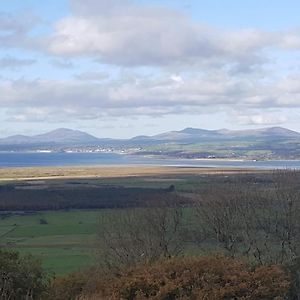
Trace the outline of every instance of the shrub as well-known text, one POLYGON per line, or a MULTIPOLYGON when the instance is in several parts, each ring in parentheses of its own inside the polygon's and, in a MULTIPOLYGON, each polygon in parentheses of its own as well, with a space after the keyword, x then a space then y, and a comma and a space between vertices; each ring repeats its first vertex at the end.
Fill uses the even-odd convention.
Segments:
POLYGON ((48 223, 48 221, 44 219, 40 219, 39 222, 39 224, 43 225, 47 225, 48 223))
POLYGON ((72 300, 74 299, 81 294, 88 281, 88 273, 81 272, 81 273, 77 272, 68 275, 64 277, 58 277, 54 279, 51 285, 51 291, 49 296, 49 300, 72 300))
POLYGON ((49 277, 43 270, 39 261, 32 258, 32 256, 20 256, 18 253, 5 251, 0 250, 0 299, 20 300, 25 299, 27 300, 32 299, 42 299, 47 295, 49 284, 49 277))
POLYGON ((119 274, 113 279, 104 277, 95 284, 95 290, 90 291, 80 299, 126 299, 130 300, 139 299, 167 300, 178 299, 197 299, 202 300, 207 299, 211 300, 232 299, 254 300, 283 299, 287 296, 289 285, 289 281, 287 276, 281 268, 277 266, 264 266, 253 268, 244 262, 229 258, 221 257, 204 257, 198 258, 172 259, 149 266, 145 265, 119 274))
POLYGON ((292 262, 286 265, 288 271, 290 275, 291 287, 290 285, 289 299, 292 300, 299 300, 300 298, 300 257, 296 257, 292 262))

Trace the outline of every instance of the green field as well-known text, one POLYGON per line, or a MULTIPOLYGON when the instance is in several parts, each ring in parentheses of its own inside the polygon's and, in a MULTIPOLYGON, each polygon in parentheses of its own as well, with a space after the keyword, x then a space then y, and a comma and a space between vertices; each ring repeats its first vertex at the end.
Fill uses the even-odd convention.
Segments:
MULTIPOLYGON (((4 213, 0 214, 0 247, 19 251, 22 253, 29 253, 40 259, 46 270, 59 274, 65 274, 77 270, 83 269, 95 264, 100 258, 97 253, 100 246, 97 238, 97 234, 101 229, 99 223, 99 219, 104 215, 111 214, 115 215, 125 210, 113 209, 89 209, 85 210, 66 210, 38 212, 33 213, 27 212, 18 212, 4 213)), ((177 193, 186 197, 197 197, 213 184, 220 186, 226 185, 228 181, 235 180, 238 175, 228 175, 224 174, 212 175, 173 175, 153 177, 118 178, 86 179, 79 182, 70 184, 69 180, 56 180, 48 181, 47 185, 54 187, 58 185, 62 185, 69 189, 79 188, 83 185, 111 185, 121 187, 121 192, 123 187, 157 188, 168 188, 171 184, 175 186, 177 193)), ((189 222, 189 209, 185 208, 185 220, 189 222)), ((248 176, 252 177, 252 174, 243 175, 243 179, 248 176)))
POLYGON ((269 144, 262 144, 259 142, 253 141, 249 142, 241 141, 224 141, 220 142, 211 142, 191 143, 181 144, 171 143, 159 145, 150 146, 145 149, 148 151, 152 151, 163 154, 174 154, 178 153, 193 154, 198 154, 205 153, 207 157, 207 155, 213 155, 217 157, 245 158, 253 159, 254 157, 259 158, 266 158, 274 154, 270 148, 269 144), (256 147, 253 146, 256 145, 256 147))
POLYGON ((65 274, 77 270, 87 268, 97 261, 97 250, 100 246, 97 238, 97 234, 101 229, 99 223, 99 218, 104 215, 111 214, 115 215, 121 211, 113 210, 83 210, 60 212, 62 211, 53 212, 41 212, 33 214, 13 215, 0 220, 0 245, 11 250, 16 250, 22 253, 31 254, 42 261, 43 267, 47 270, 56 274, 65 274), (46 221, 48 224, 40 224, 41 219, 46 221))
POLYGON ((13 215, 5 218, 0 221, 0 241, 1 247, 5 247, 19 251, 23 253, 30 253, 41 260, 45 268, 58 274, 67 273, 78 269, 85 268, 91 265, 96 249, 96 236, 98 228, 97 224, 100 213, 106 213, 104 209, 101 211, 80 211, 58 212, 45 212, 33 214, 13 215), (46 221, 49 224, 40 224, 41 219, 46 221))
MULTIPOLYGON (((59 211, 52 211, 32 213, 14 213, 7 215, 3 215, 0 220, 0 247, 3 247, 19 251, 22 253, 29 253, 40 259, 44 267, 48 270, 57 274, 63 274, 91 266, 95 262, 97 253, 97 232, 99 232, 99 219, 101 215, 111 213, 116 213, 116 210, 102 209, 97 210, 81 210, 59 211)), ((122 178, 94 180, 88 180, 89 184, 104 184, 121 185, 125 187, 165 188, 174 183, 179 191, 191 191, 199 188, 199 178, 191 177, 183 178, 160 179, 148 178, 122 178)), ((64 184, 63 180, 53 181, 53 184, 64 184)), ((203 178, 202 185, 207 181, 203 178)))

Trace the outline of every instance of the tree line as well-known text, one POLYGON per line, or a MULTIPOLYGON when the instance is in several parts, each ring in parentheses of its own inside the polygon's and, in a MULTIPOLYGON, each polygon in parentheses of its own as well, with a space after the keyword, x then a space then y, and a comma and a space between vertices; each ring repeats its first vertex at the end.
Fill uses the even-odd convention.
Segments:
POLYGON ((141 207, 146 203, 158 203, 164 199, 171 199, 180 198, 183 202, 183 198, 178 195, 174 194, 170 188, 149 188, 127 187, 95 187, 57 188, 53 187, 40 189, 34 188, 29 189, 16 187, 12 185, 0 186, 0 211, 37 211, 50 210, 73 209, 93 209, 116 208, 141 207))

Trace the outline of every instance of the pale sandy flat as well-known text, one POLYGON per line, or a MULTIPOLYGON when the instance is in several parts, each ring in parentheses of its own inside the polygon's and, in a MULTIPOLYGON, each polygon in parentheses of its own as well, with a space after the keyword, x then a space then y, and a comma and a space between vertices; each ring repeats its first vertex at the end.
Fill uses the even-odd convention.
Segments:
POLYGON ((255 173, 266 172, 266 171, 250 169, 243 169, 225 168, 221 169, 215 168, 173 167, 145 166, 96 166, 92 167, 88 166, 82 167, 41 167, 19 168, 7 168, 0 169, 0 181, 11 181, 34 180, 59 179, 84 178, 104 178, 145 176, 187 174, 196 175, 207 174, 223 174, 246 173, 255 173))

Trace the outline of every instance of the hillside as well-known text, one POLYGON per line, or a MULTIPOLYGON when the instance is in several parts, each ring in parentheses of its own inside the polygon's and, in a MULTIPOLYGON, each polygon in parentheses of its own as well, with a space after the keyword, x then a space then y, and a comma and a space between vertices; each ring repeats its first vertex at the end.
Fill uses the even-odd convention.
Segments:
POLYGON ((130 139, 119 139, 99 138, 82 131, 63 128, 57 129, 46 133, 33 136, 16 135, 0 139, 0 151, 34 151, 40 149, 50 149, 53 151, 71 151, 80 152, 109 151, 143 155, 154 155, 159 157, 188 158, 223 158, 246 159, 300 159, 300 133, 281 127, 271 127, 267 128, 242 130, 230 130, 226 129, 210 130, 195 128, 187 128, 177 131, 170 131, 151 136, 142 135, 134 137, 130 139))
POLYGON ((171 141, 194 141, 198 142, 202 140, 215 140, 219 139, 222 140, 242 138, 244 139, 263 138, 271 139, 278 138, 300 138, 300 133, 285 128, 279 127, 273 127, 269 128, 265 128, 252 130, 230 130, 226 129, 214 130, 209 130, 194 128, 186 128, 180 131, 173 131, 167 132, 152 136, 144 137, 146 136, 141 137, 144 139, 158 140, 171 141))
POLYGON ((17 135, 11 136, 6 138, 0 139, 0 144, 4 145, 8 145, 19 144, 19 145, 26 144, 46 144, 50 143, 59 144, 85 144, 97 142, 99 139, 89 134, 82 131, 63 128, 60 128, 47 133, 33 136, 17 135))

